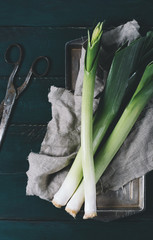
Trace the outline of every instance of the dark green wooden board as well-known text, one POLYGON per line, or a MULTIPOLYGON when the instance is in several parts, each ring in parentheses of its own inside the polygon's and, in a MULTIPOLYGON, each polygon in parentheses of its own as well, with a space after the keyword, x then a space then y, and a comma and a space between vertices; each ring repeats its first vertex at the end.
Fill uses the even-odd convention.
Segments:
POLYGON ((40 55, 45 55, 49 57, 51 61, 51 67, 48 76, 63 76, 65 73, 65 43, 70 40, 73 39, 84 36, 86 33, 86 28, 63 28, 55 29, 51 27, 0 27, 0 50, 1 48, 0 62, 1 66, 0 71, 0 76, 6 76, 12 70, 12 66, 8 64, 4 61, 3 57, 8 46, 13 43, 18 43, 23 45, 24 51, 24 57, 21 69, 20 70, 19 77, 27 74, 33 60, 40 55))
POLYGON ((32 221, 25 222, 7 221, 9 222, 2 221, 0 222, 1 238, 4 240, 34 240, 50 240, 65 239, 69 240, 71 239, 75 240, 94 239, 102 239, 106 240, 117 239, 132 240, 136 239, 142 240, 147 239, 146 235, 151 238, 153 234, 153 229, 152 231, 153 223, 151 222, 145 224, 141 222, 131 222, 101 223, 97 223, 92 221, 84 222, 76 222, 78 221, 59 223, 58 221, 50 222, 30 222, 32 221))
POLYGON ((50 62, 50 69, 47 76, 43 78, 32 78, 28 87, 22 95, 16 105, 13 112, 11 122, 16 123, 46 123, 50 120, 51 116, 50 105, 47 96, 51 85, 57 86, 64 87, 65 81, 64 77, 65 73, 65 45, 68 40, 84 36, 87 30, 83 29, 75 29, 71 28, 65 29, 55 29, 48 27, 5 27, 0 27, 0 47, 1 51, 0 60, 0 100, 4 99, 7 83, 8 77, 12 70, 12 66, 8 64, 4 61, 4 55, 6 50, 9 45, 16 42, 20 44, 24 47, 24 56, 22 65, 16 79, 16 84, 19 85, 24 81, 25 77, 28 72, 31 65, 35 58, 41 55, 49 56, 50 62))
POLYGON ((87 1, 81 0, 75 1, 71 0, 30 0, 25 1, 17 0, 12 1, 8 0, 4 1, 0 0, 0 100, 4 98, 8 76, 13 68, 4 62, 4 53, 7 47, 10 43, 17 42, 24 46, 24 60, 16 81, 17 84, 21 83, 26 75, 33 60, 39 55, 48 55, 51 61, 51 67, 48 76, 44 78, 37 78, 33 77, 30 82, 29 86, 16 103, 11 117, 2 148, 0 150, 0 240, 14 240, 27 239, 31 240, 82 239, 128 239, 152 239, 153 233, 153 192, 152 188, 153 176, 152 172, 148 173, 146 179, 146 210, 140 214, 109 223, 98 222, 93 220, 89 221, 84 221, 79 217, 75 220, 64 211, 53 207, 51 203, 40 199, 34 196, 30 197, 26 196, 25 191, 27 179, 26 172, 28 169, 27 155, 32 151, 39 152, 41 142, 45 134, 47 124, 51 117, 51 106, 48 102, 48 94, 51 84, 60 87, 64 87, 65 81, 65 43, 70 40, 84 36, 88 27, 93 27, 100 20, 106 20, 106 26, 111 27, 127 21, 134 19, 138 20, 142 27, 149 27, 153 25, 153 2, 148 0, 103 0, 87 1))
POLYGON ((72 217, 67 214, 64 210, 60 210, 54 207, 51 202, 49 202, 42 200, 37 197, 28 197, 25 192, 26 186, 27 178, 25 173, 20 173, 16 174, 1 174, 0 177, 0 188, 2 193, 0 196, 0 200, 1 204, 0 207, 0 219, 5 219, 26 220, 43 220, 58 221, 60 218, 60 221, 71 220, 72 220, 72 217))
POLYGON ((147 239, 146 236, 150 239, 152 239, 153 233, 153 224, 151 221, 147 224, 142 222, 125 222, 109 223, 85 222, 87 223, 79 222, 66 222, 52 221, 48 222, 40 221, 1 221, 0 224, 1 238, 4 240, 21 240, 21 239, 25 240, 29 239, 30 240, 39 240, 37 239, 44 240, 58 240, 62 238, 69 240, 73 239, 74 240, 94 239, 98 240, 100 238, 106 240, 118 239, 133 240, 142 240, 147 239))
POLYGON ((151 0, 100 0, 90 1, 80 0, 76 1, 72 0, 64 0, 66 1, 58 0, 29 0, 25 1, 15 0, 14 1, 8 0, 4 1, 0 0, 0 21, 1 25, 10 26, 42 26, 65 27, 72 27, 93 26, 97 21, 106 19, 108 23, 113 25, 117 24, 122 21, 126 21, 130 19, 137 18, 141 23, 152 26, 152 12, 153 8, 151 0))
MULTIPOLYGON (((35 196, 26 196, 25 189, 26 189, 27 177, 25 173, 4 173, 0 175, 0 187, 1 191, 0 198, 0 220, 17 220, 21 221, 25 220, 38 221, 60 221, 58 222, 65 221, 84 221, 79 214, 75 220, 69 215, 65 212, 64 208, 60 209, 55 208, 52 203, 41 199, 35 196)), ((125 222, 142 221, 146 222, 153 221, 153 192, 151 187, 147 187, 147 201, 146 199, 147 209, 143 212, 137 215, 133 216, 117 221, 119 222, 125 222)), ((148 175, 148 184, 152 184, 153 177, 148 175)), ((90 220, 94 222, 96 220, 90 220)))
POLYGON ((28 170, 28 163, 27 158, 28 156, 31 151, 35 152, 39 152, 40 148, 40 145, 42 141, 46 131, 46 125, 44 124, 24 124, 16 125, 18 124, 13 125, 13 124, 8 127, 0 153, 0 173, 23 173, 28 170))

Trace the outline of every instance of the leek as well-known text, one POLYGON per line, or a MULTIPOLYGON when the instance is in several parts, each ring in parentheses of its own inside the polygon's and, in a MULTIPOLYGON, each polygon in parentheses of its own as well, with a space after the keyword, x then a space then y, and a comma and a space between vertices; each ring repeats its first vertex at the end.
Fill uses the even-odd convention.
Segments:
MULTIPOLYGON (((133 74, 134 72, 138 72, 138 68, 142 54, 142 52, 140 56, 140 48, 142 51, 145 42, 145 38, 141 38, 136 41, 127 47, 125 46, 117 51, 115 55, 110 69, 105 88, 104 93, 98 108, 95 118, 93 128, 93 155, 96 151, 108 128, 110 124, 114 119, 120 108, 122 103, 126 96, 133 87, 133 83, 137 82, 137 77, 136 79, 137 74, 133 74)), ((68 174, 58 192, 55 194, 52 202, 56 207, 60 207, 65 205, 71 197, 77 188, 79 184, 82 179, 83 174, 82 169, 82 153, 81 147, 68 174)))
MULTIPOLYGON (((78 176, 81 180, 82 176, 82 167, 83 165, 83 169, 85 181, 85 193, 86 197, 85 208, 85 218, 92 217, 96 216, 96 190, 95 177, 94 168, 93 153, 93 149, 92 145, 93 139, 92 135, 93 129, 93 104, 94 92, 95 80, 98 62, 100 47, 100 43, 102 32, 102 27, 103 23, 98 23, 94 30, 90 40, 90 34, 88 30, 88 43, 84 66, 84 75, 83 84, 82 99, 81 122, 81 140, 82 150, 79 154, 82 160, 82 164, 80 162, 81 170, 77 172, 81 172, 78 176)), ((63 199, 65 203, 67 200, 64 196, 65 189, 69 194, 69 190, 66 183, 65 187, 61 189, 60 194, 58 192, 54 197, 52 203, 57 207, 63 206, 63 199), (61 203, 59 195, 63 195, 62 201, 61 203), (64 192, 63 191, 64 188, 64 192)), ((78 182, 75 183, 78 185, 78 182)))
POLYGON ((81 132, 82 164, 84 180, 85 203, 85 213, 84 218, 91 218, 97 216, 96 209, 96 191, 95 174, 94 170, 93 149, 93 135, 92 137, 93 129, 93 105, 94 93, 95 79, 98 61, 100 42, 101 37, 102 33, 102 24, 99 23, 93 32, 92 37, 90 42, 90 35, 88 31, 88 45, 87 52, 85 60, 84 77, 83 82, 82 99, 81 120, 81 132))
MULTIPOLYGON (((96 182, 97 182, 111 161, 119 149, 130 132, 132 128, 139 116, 142 111, 148 102, 153 96, 153 62, 151 62, 146 68, 139 84, 134 94, 129 103, 125 109, 118 122, 110 135, 107 140, 98 153, 95 159, 95 170, 96 182)), ((66 211, 70 212, 75 217, 76 214, 80 209, 84 201, 84 200, 83 180, 82 182, 68 203, 66 207, 66 211)))

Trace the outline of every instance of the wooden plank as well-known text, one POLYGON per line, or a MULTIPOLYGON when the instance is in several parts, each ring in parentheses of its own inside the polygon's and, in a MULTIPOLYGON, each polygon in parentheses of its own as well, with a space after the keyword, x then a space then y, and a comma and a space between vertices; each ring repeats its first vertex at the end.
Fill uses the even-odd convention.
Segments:
POLYGON ((24 125, 11 125, 5 135, 3 143, 0 150, 0 173, 10 173, 23 172, 27 171, 28 167, 28 163, 27 158, 29 154, 31 151, 35 152, 39 152, 41 143, 46 132, 46 125, 42 125, 42 124, 38 125, 34 125, 30 124, 28 125, 22 124, 24 125))
POLYGON ((29 1, 21 2, 17 0, 12 1, 1 1, 0 16, 0 21, 1 25, 16 25, 20 26, 22 25, 26 26, 30 25, 39 26, 49 25, 54 26, 79 26, 92 25, 96 22, 100 20, 106 20, 114 24, 117 22, 129 19, 137 18, 140 22, 144 22, 146 24, 152 24, 153 17, 152 14, 152 1, 127 0, 123 2, 124 1, 118 0, 112 1, 100 0, 90 1, 86 2, 81 0, 75 1, 70 0, 64 1, 59 0, 59 1, 50 0, 38 1, 33 0, 29 1))
POLYGON ((153 226, 153 222, 148 222, 145 224, 142 222, 121 222, 104 223, 89 221, 82 221, 80 222, 73 220, 73 222, 63 222, 59 221, 51 222, 25 222, 23 221, 19 222, 9 221, 0 221, 0 235, 2 240, 33 240, 59 240, 63 239, 72 240, 70 239, 76 240, 80 240, 89 239, 87 240, 96 239, 105 239, 109 240, 116 239, 122 239, 126 240, 133 239, 137 239, 141 240, 148 239, 152 239, 153 232, 152 228, 153 226))
MULTIPOLYGON (((0 187, 1 191, 0 198, 0 219, 7 220, 7 219, 22 220, 27 220, 60 221, 71 221, 74 219, 66 213, 64 209, 58 209, 53 206, 50 202, 43 200, 38 197, 34 196, 26 196, 26 188, 27 178, 26 174, 19 173, 21 174, 0 174, 0 187)), ((151 187, 153 178, 153 174, 151 172, 147 182, 146 201, 146 210, 139 214, 129 217, 121 220, 124 221, 142 221, 144 222, 153 220, 153 204, 152 206, 153 198, 153 191, 151 187)), ((82 219, 81 216, 77 216, 77 220, 79 221, 82 219)))
MULTIPOLYGON (((77 38, 82 36, 86 33, 86 29, 53 29, 49 27, 39 27, 41 28, 33 27, 0 27, 0 42, 1 56, 4 56, 6 50, 9 45, 15 42, 17 42, 24 46, 24 59, 21 67, 15 82, 17 86, 23 83, 26 74, 28 73, 30 66, 35 58, 40 55, 45 55, 50 58, 51 64, 50 71, 46 77, 40 78, 33 77, 30 82, 28 87, 19 99, 13 111, 12 117, 10 122, 13 123, 47 123, 51 118, 51 114, 50 105, 47 98, 49 90, 51 85, 59 86, 60 87, 64 87, 65 83, 65 46, 66 42, 72 39, 77 38)), ((0 74, 0 100, 2 100, 5 95, 8 77, 12 70, 12 65, 5 63, 3 57, 1 61, 0 74)), ((43 66, 39 65, 39 71, 41 72, 43 66)), ((13 52, 15 56, 17 52, 13 52)))
MULTIPOLYGON (((41 55, 44 56, 44 55, 49 57, 51 62, 51 67, 47 77, 52 76, 64 76, 65 72, 65 43, 73 39, 79 38, 87 34, 86 28, 80 29, 82 28, 68 28, 56 29, 49 27, 0 27, 0 40, 1 38, 0 45, 1 56, 0 69, 0 76, 9 76, 12 70, 12 66, 6 63, 3 57, 8 46, 13 43, 18 43, 22 45, 24 49, 24 56, 23 60, 22 65, 18 74, 20 76, 25 76, 28 72, 31 65, 35 58, 41 55)), ((17 53, 14 49, 13 53, 17 58, 17 53)))
MULTIPOLYGON (((59 87, 64 87, 65 83, 65 81, 64 77, 52 77, 49 79, 41 78, 37 78, 31 79, 29 85, 26 90, 22 93, 15 103, 11 116, 10 121, 9 123, 12 124, 16 123, 16 124, 20 123, 24 124, 27 123, 40 124, 44 123, 46 124, 51 118, 51 105, 48 101, 48 94, 50 90, 51 85, 53 85, 59 87)), ((7 81, 6 78, 0 80, 0 100, 1 102, 4 98, 6 90, 6 85, 7 81)), ((16 80, 20 81, 18 82, 23 82, 25 78, 21 78, 16 80)))
POLYGON ((50 202, 46 201, 34 196, 26 196, 26 190, 25 192, 27 179, 26 174, 1 174, 0 177, 0 187, 1 191, 0 198, 0 219, 14 219, 18 220, 22 219, 33 220, 37 219, 38 220, 49 220, 53 221, 54 220, 56 221, 60 219, 61 220, 72 220, 72 217, 67 214, 64 209, 58 209, 53 206, 50 202))

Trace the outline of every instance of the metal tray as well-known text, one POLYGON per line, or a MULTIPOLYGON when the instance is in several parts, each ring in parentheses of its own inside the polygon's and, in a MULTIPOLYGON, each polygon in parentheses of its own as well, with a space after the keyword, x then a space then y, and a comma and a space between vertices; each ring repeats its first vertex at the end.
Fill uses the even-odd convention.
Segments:
MULTIPOLYGON (((140 212, 145 209, 145 176, 136 179, 127 184, 121 189, 117 191, 109 191, 106 193, 101 193, 97 195, 97 210, 98 216, 95 218, 98 220, 105 221, 109 221, 129 216, 140 212)), ((74 91, 79 68, 81 53, 81 49, 86 37, 82 37, 84 38, 74 40, 67 43, 65 47, 65 54, 66 58, 65 61, 66 65, 65 74, 65 88, 74 91)))

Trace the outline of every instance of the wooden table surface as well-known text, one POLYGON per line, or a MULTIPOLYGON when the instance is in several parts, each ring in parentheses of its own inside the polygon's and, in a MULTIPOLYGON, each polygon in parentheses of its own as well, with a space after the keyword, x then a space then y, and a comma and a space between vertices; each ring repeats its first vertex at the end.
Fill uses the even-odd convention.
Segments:
POLYGON ((8 45, 12 43, 17 42, 24 46, 24 60, 17 78, 17 82, 22 82, 33 60, 39 55, 46 55, 50 57, 51 63, 51 67, 47 77, 39 78, 32 78, 29 86, 16 103, 3 144, 0 150, 0 240, 30 240, 87 239, 140 239, 151 239, 153 236, 153 171, 146 175, 146 208, 144 212, 127 218, 107 223, 90 220, 84 221, 80 219, 75 220, 63 210, 56 209, 52 204, 37 197, 27 197, 25 192, 27 179, 26 172, 28 168, 27 156, 31 151, 38 152, 46 130, 46 126, 51 117, 51 107, 48 102, 47 95, 51 85, 62 87, 65 85, 65 44, 67 41, 85 36, 88 28, 92 28, 97 22, 105 19, 108 27, 116 26, 121 23, 131 20, 136 19, 142 27, 149 27, 153 26, 153 1, 145 0, 96 0, 92 1, 78 0, 77 1, 71 0, 28 0, 24 1, 16 0, 0 0, 0 100, 2 100, 5 94, 8 75, 10 74, 12 67, 4 62, 4 53, 8 45))

